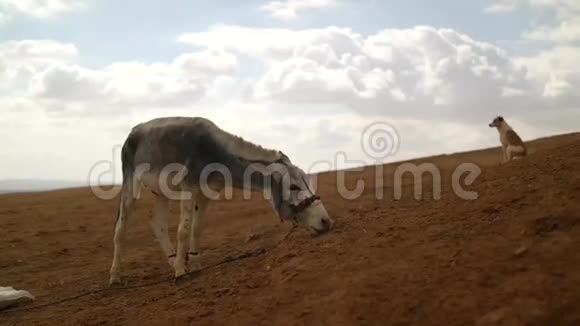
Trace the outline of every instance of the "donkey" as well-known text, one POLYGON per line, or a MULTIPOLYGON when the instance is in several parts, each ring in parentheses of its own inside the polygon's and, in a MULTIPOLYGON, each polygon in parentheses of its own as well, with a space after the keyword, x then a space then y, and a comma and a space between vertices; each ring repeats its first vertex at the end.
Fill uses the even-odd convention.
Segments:
POLYGON ((284 153, 257 145, 223 130, 205 117, 166 117, 155 119, 136 125, 130 132, 123 145, 121 153, 123 182, 114 230, 114 250, 109 285, 115 285, 121 282, 120 268, 125 245, 126 223, 143 186, 150 188, 155 198, 154 212, 150 224, 154 234, 175 273, 175 281, 185 274, 200 268, 200 239, 204 214, 211 200, 217 199, 221 190, 235 188, 253 191, 263 191, 282 221, 290 220, 293 224, 302 226, 316 234, 325 233, 333 229, 334 221, 328 214, 320 198, 312 189, 303 170, 294 165, 284 153), (169 203, 172 199, 180 202, 180 213, 175 250, 168 236, 169 203), (189 250, 185 245, 189 233, 189 250))

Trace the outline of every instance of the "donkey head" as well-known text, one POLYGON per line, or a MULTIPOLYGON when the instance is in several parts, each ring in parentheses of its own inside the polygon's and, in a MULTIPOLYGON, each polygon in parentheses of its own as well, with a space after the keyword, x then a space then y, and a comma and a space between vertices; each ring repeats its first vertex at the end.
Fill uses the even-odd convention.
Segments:
POLYGON ((287 156, 282 153, 282 158, 278 162, 273 164, 271 194, 271 200, 274 207, 283 220, 290 220, 297 224, 309 229, 317 234, 324 233, 331 230, 334 225, 334 221, 328 214, 323 204, 321 199, 315 192, 304 171, 290 162, 287 156))

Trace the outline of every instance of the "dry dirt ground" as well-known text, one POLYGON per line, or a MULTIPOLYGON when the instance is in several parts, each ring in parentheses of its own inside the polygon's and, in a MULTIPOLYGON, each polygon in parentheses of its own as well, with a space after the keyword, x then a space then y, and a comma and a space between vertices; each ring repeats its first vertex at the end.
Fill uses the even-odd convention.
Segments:
MULTIPOLYGON (((202 241, 204 266, 259 247, 268 250, 264 255, 234 262, 203 271, 188 283, 178 286, 170 282, 129 290, 106 291, 64 303, 30 311, 0 314, 0 324, 5 325, 533 325, 580 325, 580 134, 568 134, 530 142, 532 154, 526 159, 499 166, 500 152, 494 149, 426 158, 414 162, 431 162, 441 169, 442 191, 440 200, 434 200, 430 174, 425 174, 422 198, 418 200, 413 197, 413 178, 406 174, 402 199, 394 200, 393 173, 399 163, 384 166, 384 184, 376 187, 375 167, 346 174, 351 188, 357 180, 366 180, 363 196, 355 200, 344 199, 337 193, 335 172, 320 175, 319 187, 327 209, 337 220, 337 229, 331 234, 314 238, 304 231, 295 232, 275 247, 291 226, 280 223, 268 203, 261 199, 215 202, 207 213, 207 226, 202 241), (464 200, 455 195, 451 187, 452 169, 464 162, 477 163, 483 172, 467 189, 479 194, 476 200, 464 200), (376 189, 383 189, 383 199, 376 199, 376 189)), ((0 285, 30 290, 38 299, 31 305, 42 304, 101 288, 106 288, 112 252, 112 233, 117 201, 100 201, 86 188, 31 194, 8 194, 0 196, 0 285)), ((139 204, 129 223, 128 256, 123 268, 128 286, 170 278, 172 273, 148 225, 152 210, 152 199, 149 194, 139 204)), ((171 233, 174 239, 177 208, 174 204, 171 233)))

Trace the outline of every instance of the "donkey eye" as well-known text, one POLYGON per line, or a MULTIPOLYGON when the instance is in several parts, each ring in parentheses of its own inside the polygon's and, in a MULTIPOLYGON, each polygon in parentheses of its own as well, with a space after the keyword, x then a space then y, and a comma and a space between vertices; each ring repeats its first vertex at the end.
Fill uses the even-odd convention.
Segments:
POLYGON ((301 190, 300 187, 296 186, 298 185, 293 184, 291 185, 290 186, 290 190, 293 191, 299 191, 301 190))

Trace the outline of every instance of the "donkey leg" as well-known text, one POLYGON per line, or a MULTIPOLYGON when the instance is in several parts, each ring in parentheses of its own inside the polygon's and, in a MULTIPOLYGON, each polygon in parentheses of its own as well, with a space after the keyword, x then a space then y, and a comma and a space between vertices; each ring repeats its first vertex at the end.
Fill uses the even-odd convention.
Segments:
POLYGON ((160 195, 156 195, 154 213, 150 222, 150 225, 161 248, 164 254, 167 258, 170 266, 173 267, 176 255, 174 247, 170 240, 168 232, 169 199, 165 197, 160 195))
POLYGON ((121 264, 125 251, 126 224, 134 204, 134 199, 132 196, 130 189, 123 189, 120 204, 118 210, 113 239, 114 245, 114 249, 112 265, 110 271, 110 278, 109 285, 119 284, 121 280, 120 275, 121 264))
POLYGON ((200 257, 201 259, 200 240, 205 212, 209 202, 209 199, 201 194, 197 198, 194 204, 193 217, 191 227, 190 241, 189 245, 188 260, 188 270, 191 271, 199 270, 201 267, 200 257))
POLYGON ((185 242, 186 242, 191 221, 193 207, 193 199, 189 198, 185 199, 185 198, 180 201, 181 210, 180 208, 180 219, 178 228, 177 233, 177 246, 176 257, 174 262, 175 276, 176 279, 186 273, 185 261, 186 253, 185 242))

